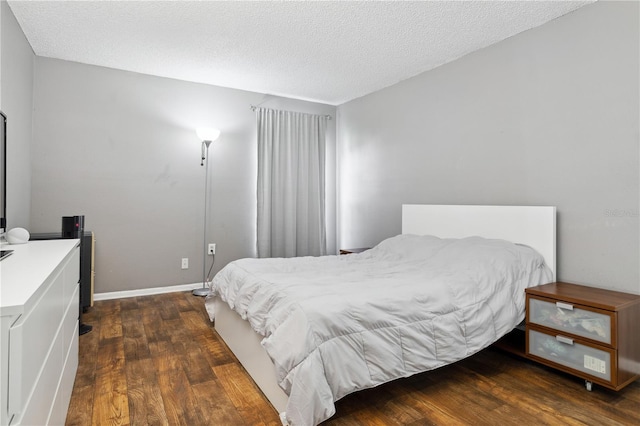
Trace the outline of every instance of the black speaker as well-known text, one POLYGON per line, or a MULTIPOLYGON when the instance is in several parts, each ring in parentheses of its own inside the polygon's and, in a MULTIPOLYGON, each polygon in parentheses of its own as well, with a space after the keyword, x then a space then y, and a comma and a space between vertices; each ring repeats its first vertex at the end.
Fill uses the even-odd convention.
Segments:
POLYGON ((79 283, 80 287, 79 298, 79 334, 82 335, 92 330, 92 326, 82 323, 82 313, 90 304, 90 280, 91 268, 90 264, 91 250, 91 246, 84 241, 84 215, 77 216, 62 216, 62 239, 80 239, 80 266, 79 283))
POLYGON ((62 238, 82 238, 84 233, 84 216, 83 215, 79 216, 62 216, 62 238))

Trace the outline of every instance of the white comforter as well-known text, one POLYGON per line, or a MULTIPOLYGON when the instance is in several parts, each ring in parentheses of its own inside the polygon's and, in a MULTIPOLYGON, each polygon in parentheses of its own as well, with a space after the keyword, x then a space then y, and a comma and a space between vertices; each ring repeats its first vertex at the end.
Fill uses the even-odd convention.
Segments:
MULTIPOLYGON (((212 283, 212 296, 219 296, 252 325, 254 330, 264 336, 262 344, 274 363, 279 384, 289 396, 285 417, 293 425, 314 425, 332 416, 335 411, 334 402, 349 393, 454 362, 483 349, 514 328, 524 317, 524 288, 551 281, 552 276, 541 255, 527 247, 500 240, 488 240, 477 237, 455 240, 427 236, 401 235, 385 240, 374 248, 361 254, 283 259, 244 259, 230 263, 217 274, 212 283)), ((213 321, 212 303, 206 303, 213 321)))

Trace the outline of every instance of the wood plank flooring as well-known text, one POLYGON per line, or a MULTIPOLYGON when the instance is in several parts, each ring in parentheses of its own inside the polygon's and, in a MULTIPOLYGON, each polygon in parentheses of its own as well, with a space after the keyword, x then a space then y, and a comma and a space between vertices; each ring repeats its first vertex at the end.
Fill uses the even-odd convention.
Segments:
MULTIPOLYGON (((186 292, 97 302, 83 318, 83 322, 93 325, 93 331, 80 337, 80 361, 67 418, 66 425, 280 425, 278 415, 216 333, 205 312, 203 299, 186 292)), ((640 382, 636 382, 617 393, 597 386, 592 393, 586 391, 581 380, 515 357, 494 349, 488 349, 459 363, 350 395, 337 403, 337 414, 324 424, 342 426, 379 425, 640 425, 640 382)))

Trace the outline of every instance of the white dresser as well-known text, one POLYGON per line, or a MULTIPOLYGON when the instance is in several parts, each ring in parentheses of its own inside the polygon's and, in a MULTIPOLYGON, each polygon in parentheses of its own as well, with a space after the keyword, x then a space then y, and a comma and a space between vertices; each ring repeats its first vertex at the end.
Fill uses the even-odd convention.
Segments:
POLYGON ((22 245, 2 245, 2 250, 14 250, 12 255, 0 261, 0 309, 1 331, 0 362, 1 369, 0 408, 0 425, 64 425, 78 364, 79 293, 79 239, 66 240, 32 241, 22 245))

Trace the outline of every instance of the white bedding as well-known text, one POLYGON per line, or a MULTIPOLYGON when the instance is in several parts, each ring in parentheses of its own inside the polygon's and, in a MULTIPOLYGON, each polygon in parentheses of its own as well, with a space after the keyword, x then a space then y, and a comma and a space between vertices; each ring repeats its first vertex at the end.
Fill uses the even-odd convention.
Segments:
POLYGON ((429 236, 400 235, 384 241, 374 248, 361 254, 283 259, 243 259, 230 263, 215 276, 206 306, 213 321, 215 316, 212 297, 218 296, 250 323, 254 330, 265 337, 261 343, 276 367, 277 380, 289 397, 285 417, 293 425, 315 425, 335 414, 334 402, 349 393, 454 362, 483 349, 514 328, 524 318, 524 288, 552 281, 552 274, 541 255, 528 247, 502 241, 473 237, 462 239, 441 239, 429 236))

